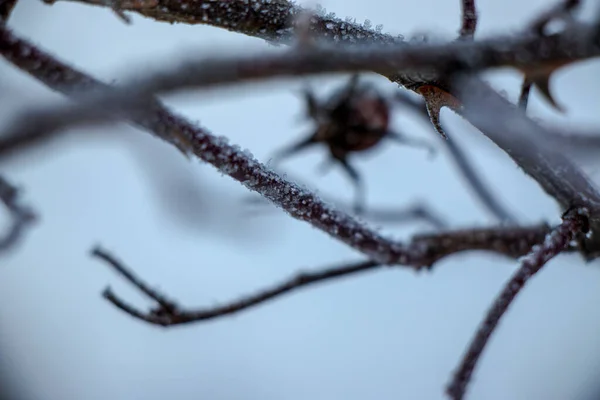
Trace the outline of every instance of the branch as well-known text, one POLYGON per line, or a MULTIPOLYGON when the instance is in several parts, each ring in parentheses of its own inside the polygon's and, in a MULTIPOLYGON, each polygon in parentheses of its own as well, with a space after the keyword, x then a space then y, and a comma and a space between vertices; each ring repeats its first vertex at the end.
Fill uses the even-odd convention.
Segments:
POLYGON ((563 218, 563 222, 549 233, 542 244, 534 246, 530 253, 522 261, 520 267, 505 286, 488 312, 485 319, 480 325, 453 378, 447 389, 447 394, 454 400, 459 400, 463 398, 477 363, 491 336, 496 329, 500 320, 528 280, 535 274, 550 260, 565 250, 569 244, 578 234, 587 232, 587 219, 583 210, 570 210, 563 218))
POLYGON ((463 116, 510 156, 525 172, 537 181, 547 194, 551 196, 566 210, 574 207, 588 209, 593 231, 600 233, 600 194, 587 176, 562 153, 562 149, 554 146, 552 141, 547 139, 552 133, 527 117, 513 105, 477 78, 459 75, 454 82, 453 88, 464 105, 463 116))
MULTIPOLYGON (((113 4, 123 10, 133 11, 145 16, 159 21, 209 25, 264 39, 272 43, 289 45, 294 42, 295 26, 299 16, 306 14, 308 10, 286 0, 221 1, 205 0, 146 0, 135 2, 127 0, 114 0, 113 4)), ((469 45, 463 54, 475 64, 482 63, 488 67, 501 66, 492 64, 498 62, 506 66, 518 66, 522 63, 529 68, 532 60, 547 61, 563 59, 559 64, 571 62, 575 59, 590 58, 590 50, 595 58, 598 54, 597 44, 592 46, 588 40, 580 40, 582 35, 588 38, 595 35, 595 27, 586 27, 581 31, 577 29, 544 38, 525 38, 503 37, 496 40, 492 46, 497 48, 503 54, 488 58, 487 49, 478 55, 469 45), (561 49, 555 53, 557 44, 561 49), (532 57, 520 57, 526 54, 532 57), (576 42, 580 46, 572 46, 576 42)), ((357 24, 356 20, 336 18, 334 13, 327 14, 321 7, 316 16, 311 17, 309 28, 313 36, 338 44, 372 44, 406 48, 415 47, 413 43, 404 42, 401 35, 396 36, 381 33, 379 25, 375 31, 368 20, 363 25, 357 24)), ((400 66, 387 71, 398 72, 386 75, 397 83, 412 89, 414 85, 431 84, 437 80, 420 64, 411 71, 406 71, 400 66)), ((462 49, 461 44, 468 44, 472 41, 460 41, 440 46, 449 50, 438 54, 451 55, 454 49, 462 49)), ((70 0, 82 3, 104 5, 102 0, 70 0)), ((465 14, 470 14, 471 0, 462 0, 465 14)), ((486 47, 487 40, 472 45, 486 47)), ((462 64, 462 59, 460 65, 481 68, 468 63, 462 64)), ((449 65, 444 58, 439 63, 449 65)), ((469 16, 469 25, 475 21, 469 16)))
POLYGON ((0 236, 0 253, 3 253, 13 248, 23 236, 26 228, 36 220, 36 216, 30 208, 19 203, 19 190, 9 183, 4 177, 0 175, 0 200, 11 215, 11 226, 3 236, 0 236))
MULTIPOLYGON (((317 228, 382 264, 395 264, 412 265, 412 254, 402 245, 379 234, 346 214, 335 209, 310 192, 281 177, 237 146, 228 144, 225 138, 212 136, 207 130, 192 124, 171 112, 156 100, 145 98, 147 110, 139 109, 131 115, 131 121, 136 125, 154 133, 159 137, 176 146, 184 145, 184 150, 190 152, 228 176, 240 182, 250 190, 260 194, 284 210, 295 219, 308 222, 317 228)), ((19 38, 7 29, 0 28, 0 53, 9 61, 21 69, 50 87, 73 97, 79 101, 78 90, 85 88, 102 91, 107 86, 59 61, 26 41, 19 38)), ((18 135, 11 137, 3 136, 3 145, 23 137, 18 135)), ((35 136, 24 136, 32 141, 35 136)), ((35 125, 40 121, 33 121, 35 125)))
POLYGON ((204 321, 230 315, 258 305, 303 287, 348 275, 367 271, 382 266, 375 262, 369 261, 325 269, 320 271, 301 273, 274 286, 223 305, 212 308, 193 310, 184 310, 174 303, 166 299, 164 295, 149 287, 131 271, 104 250, 97 248, 92 251, 92 255, 106 262, 136 288, 158 304, 158 307, 148 312, 141 311, 130 305, 115 294, 109 286, 103 291, 103 297, 127 314, 150 323, 163 326, 178 325, 188 323, 204 321))
MULTIPOLYGON (((462 71, 474 71, 492 67, 511 66, 530 71, 571 62, 600 55, 600 43, 589 39, 596 30, 587 25, 581 25, 552 36, 505 37, 495 38, 477 42, 462 41, 445 44, 400 45, 392 46, 355 46, 335 48, 328 46, 295 49, 291 51, 256 55, 192 59, 175 67, 137 79, 116 90, 95 90, 80 96, 76 105, 54 107, 40 111, 25 113, 9 127, 0 146, 0 156, 4 156, 25 142, 37 141, 55 131, 79 124, 104 121, 107 117, 124 118, 131 112, 140 110, 148 106, 148 95, 171 93, 185 89, 206 89, 232 84, 287 77, 343 72, 373 71, 397 78, 399 71, 436 71, 443 73, 457 67, 462 71)), ((2 53, 10 50, 12 33, 5 27, 0 32, 0 41, 3 45, 2 53)))
MULTIPOLYGON (((318 283, 383 267, 379 262, 367 261, 328 268, 312 272, 306 272, 295 275, 278 284, 216 307, 195 309, 185 309, 167 299, 165 295, 151 288, 130 270, 106 251, 99 248, 92 249, 92 255, 104 261, 127 281, 157 304, 151 311, 143 311, 131 305, 114 293, 110 287, 105 289, 103 296, 116 307, 133 317, 155 325, 170 326, 204 321, 234 314, 274 299, 301 288, 318 283)), ((413 261, 417 264, 432 267, 435 262, 460 252, 478 250, 491 251, 512 258, 516 258, 526 254, 533 245, 540 243, 549 232, 547 224, 522 228, 508 228, 504 227, 450 231, 438 234, 415 236, 407 246, 415 256, 413 261)))

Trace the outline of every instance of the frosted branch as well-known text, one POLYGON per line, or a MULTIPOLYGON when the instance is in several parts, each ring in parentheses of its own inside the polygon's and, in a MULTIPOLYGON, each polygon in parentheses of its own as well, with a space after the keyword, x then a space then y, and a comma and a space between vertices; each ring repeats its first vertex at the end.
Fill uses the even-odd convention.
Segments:
POLYGON ((480 325, 447 389, 447 394, 454 400, 459 400, 463 398, 477 363, 481 356, 491 336, 496 329, 500 320, 528 280, 532 278, 548 261, 568 248, 571 241, 576 238, 579 234, 587 232, 587 218, 582 210, 573 209, 566 213, 561 224, 555 228, 545 237, 544 242, 533 247, 531 251, 521 262, 521 266, 505 286, 489 310, 484 320, 480 325))
MULTIPOLYGON (((157 136, 208 163, 224 174, 238 181, 252 191, 257 192, 296 219, 310 223, 315 227, 345 243, 374 260, 383 264, 413 265, 412 254, 401 244, 379 234, 362 223, 326 203, 310 192, 283 178, 253 158, 250 153, 228 143, 226 138, 215 136, 205 129, 192 124, 171 112, 154 98, 145 98, 146 109, 140 109, 131 115, 131 123, 153 133, 157 136)), ((103 89, 107 86, 65 64, 4 29, 0 37, 0 53, 10 62, 52 88, 79 99, 79 89, 103 89)), ((9 142, 10 138, 3 137, 4 143, 9 142)), ((35 139, 35 135, 26 137, 35 139)))

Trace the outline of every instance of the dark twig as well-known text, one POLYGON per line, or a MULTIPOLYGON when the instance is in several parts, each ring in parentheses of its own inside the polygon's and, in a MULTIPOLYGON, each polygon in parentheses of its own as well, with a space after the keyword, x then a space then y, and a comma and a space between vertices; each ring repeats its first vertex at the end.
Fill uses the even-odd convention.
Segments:
MULTIPOLYGON (((187 310, 166 299, 164 295, 151 288, 131 271, 107 252, 96 247, 92 252, 92 256, 102 259, 136 288, 158 304, 158 307, 148 312, 141 311, 120 298, 109 287, 103 292, 103 296, 119 309, 136 318, 155 325, 168 326, 204 321, 230 315, 258 305, 295 290, 317 283, 378 268, 382 265, 374 261, 368 261, 297 274, 279 284, 220 306, 191 310, 187 310)), ((437 234, 415 236, 408 245, 414 255, 414 265, 431 267, 436 262, 443 258, 459 252, 474 250, 487 250, 513 258, 525 255, 533 245, 541 242, 550 229, 545 225, 523 228, 508 228, 504 227, 450 231, 437 234)))
POLYGON ((460 39, 472 39, 475 33, 477 25, 477 13, 476 9, 475 0, 461 0, 462 22, 460 33, 460 39))
POLYGON ((237 313, 298 289, 320 282, 377 268, 382 266, 372 261, 367 261, 345 265, 340 267, 333 267, 313 272, 303 272, 270 288, 261 290, 252 295, 246 296, 223 305, 210 308, 188 311, 181 308, 174 303, 169 301, 157 291, 148 287, 144 282, 107 252, 96 247, 92 252, 92 255, 106 262, 136 288, 158 304, 158 307, 148 312, 138 310, 124 301, 113 292, 108 286, 102 294, 105 298, 118 308, 132 316, 150 323, 165 326, 204 321, 237 313))
MULTIPOLYGON (((502 223, 516 224, 517 220, 498 199, 497 195, 493 194, 491 190, 477 172, 475 168, 470 161, 468 156, 452 137, 442 142, 447 147, 450 156, 458 168, 459 171, 473 192, 475 196, 490 213, 502 223)), ((429 116, 425 104, 422 100, 414 100, 405 93, 398 91, 396 95, 398 100, 403 104, 409 107, 420 117, 429 122, 429 116)))
POLYGON ((35 221, 36 217, 33 211, 29 208, 19 203, 19 194, 18 189, 8 182, 4 177, 0 175, 0 200, 11 215, 11 226, 3 236, 0 236, 0 254, 14 247, 22 237, 27 227, 35 221))
POLYGON ((505 286, 489 310, 484 320, 480 325, 475 335, 463 357, 458 368, 454 374, 451 382, 447 389, 447 394, 454 400, 462 400, 474 370, 491 336, 496 329, 500 320, 526 283, 551 259, 565 250, 569 244, 578 234, 587 232, 587 218, 582 210, 571 210, 564 216, 561 224, 550 232, 546 237, 543 244, 534 246, 531 251, 522 261, 520 267, 505 286))

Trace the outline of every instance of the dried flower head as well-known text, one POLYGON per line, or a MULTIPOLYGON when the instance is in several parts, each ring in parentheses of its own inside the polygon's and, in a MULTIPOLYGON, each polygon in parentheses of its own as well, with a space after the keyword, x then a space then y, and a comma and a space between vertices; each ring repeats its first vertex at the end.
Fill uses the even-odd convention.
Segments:
POLYGON ((397 132, 390 129, 391 113, 391 101, 379 93, 373 86, 366 83, 359 83, 359 77, 356 73, 350 79, 348 83, 323 102, 319 102, 311 91, 307 88, 303 93, 306 104, 306 117, 315 122, 316 127, 312 134, 289 146, 277 152, 271 160, 274 164, 315 144, 321 143, 327 146, 331 156, 330 161, 336 162, 341 165, 356 187, 355 213, 361 213, 364 205, 364 192, 360 176, 354 167, 348 162, 348 154, 355 152, 360 152, 373 148, 385 138, 390 138, 404 144, 427 149, 431 153, 435 152, 431 144, 415 139, 411 139, 397 132))

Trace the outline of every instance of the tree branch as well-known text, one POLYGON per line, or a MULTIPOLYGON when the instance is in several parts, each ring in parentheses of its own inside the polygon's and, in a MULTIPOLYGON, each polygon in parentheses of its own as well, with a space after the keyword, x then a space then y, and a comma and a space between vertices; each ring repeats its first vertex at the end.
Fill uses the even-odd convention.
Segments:
MULTIPOLYGON (((382 267, 380 263, 373 261, 367 261, 328 268, 312 272, 304 272, 293 276, 278 284, 216 307, 195 309, 184 309, 166 298, 166 296, 151 288, 130 270, 106 251, 97 247, 92 250, 92 255, 104 261, 127 281, 156 303, 156 307, 147 312, 134 307, 114 293, 109 286, 102 295, 115 306, 131 316, 149 323, 164 326, 178 325, 204 321, 234 314, 274 299, 303 287, 382 267)), ((406 247, 414 256, 413 262, 417 265, 425 265, 431 268, 435 262, 460 252, 478 250, 490 251, 512 258, 517 258, 527 253, 532 246, 541 242, 550 230, 546 224, 521 228, 509 228, 505 227, 449 231, 437 234, 415 236, 406 247)))
POLYGON ((510 156, 525 172, 537 181, 547 194, 551 196, 566 210, 575 207, 587 210, 594 235, 586 242, 589 250, 599 251, 600 215, 600 194, 589 178, 573 163, 548 139, 552 134, 535 122, 527 117, 517 108, 477 78, 464 75, 459 75, 453 85, 455 92, 464 105, 463 116, 510 156))
MULTIPOLYGON (((257 192, 284 210, 295 219, 308 222, 317 228, 382 264, 396 264, 411 265, 412 255, 400 244, 377 233, 348 215, 333 208, 308 191, 282 178, 237 146, 228 144, 225 138, 212 136, 206 129, 193 125, 183 118, 172 113, 157 100, 145 98, 147 109, 138 109, 131 117, 131 121, 136 125, 154 133, 164 140, 177 146, 185 145, 185 149, 245 186, 252 191, 257 192)), ((0 53, 9 61, 27 73, 54 89, 78 99, 78 89, 102 90, 107 86, 61 62, 5 29, 0 28, 0 53)), ((11 137, 3 136, 1 141, 5 144, 18 139, 21 135, 11 137)))
POLYGON ((477 363, 491 336, 497 327, 500 320, 526 283, 530 279, 551 259, 565 250, 569 244, 578 234, 587 232, 588 227, 586 214, 584 210, 573 209, 563 216, 563 222, 549 233, 542 244, 534 246, 531 251, 522 261, 520 267, 505 286, 488 312, 484 320, 480 325, 453 378, 447 389, 447 394, 454 400, 459 400, 463 398, 477 363))
MULTIPOLYGON (((433 44, 390 46, 358 46, 334 48, 327 46, 292 49, 283 53, 191 59, 177 66, 136 79, 118 89, 108 90, 96 90, 81 95, 76 105, 58 106, 43 110, 24 113, 8 130, 0 147, 0 155, 4 156, 19 145, 18 135, 30 139, 77 124, 104 121, 109 114, 115 118, 125 118, 128 112, 142 109, 148 105, 148 96, 192 89, 208 89, 227 85, 288 77, 346 72, 374 71, 389 76, 396 76, 403 71, 433 70, 442 74, 448 71, 475 71, 491 67, 512 66, 528 71, 552 67, 581 59, 600 56, 600 43, 590 40, 591 28, 587 25, 581 25, 552 36, 536 37, 500 37, 477 42, 462 41, 439 45, 433 44)), ((0 43, 5 43, 3 53, 10 44, 12 34, 5 26, 0 33, 0 43)))

